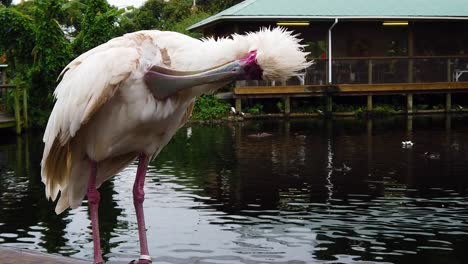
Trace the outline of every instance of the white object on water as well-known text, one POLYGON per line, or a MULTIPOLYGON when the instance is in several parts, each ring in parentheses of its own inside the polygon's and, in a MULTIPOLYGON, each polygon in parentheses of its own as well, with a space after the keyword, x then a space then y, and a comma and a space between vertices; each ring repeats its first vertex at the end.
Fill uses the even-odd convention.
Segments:
POLYGON ((405 148, 410 148, 415 144, 411 141, 402 141, 402 147, 405 148))
POLYGON ((231 107, 231 112, 232 114, 236 114, 236 109, 233 107, 231 107))

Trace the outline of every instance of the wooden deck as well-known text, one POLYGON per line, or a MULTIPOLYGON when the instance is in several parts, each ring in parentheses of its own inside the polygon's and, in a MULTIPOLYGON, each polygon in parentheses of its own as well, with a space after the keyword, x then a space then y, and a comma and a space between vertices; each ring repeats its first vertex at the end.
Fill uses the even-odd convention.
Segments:
POLYGON ((0 111, 0 128, 5 128, 14 127, 16 126, 16 122, 14 117, 0 111))
MULTIPOLYGON (((367 96, 367 111, 372 113, 373 107, 373 95, 401 95, 406 96, 406 113, 411 114, 416 113, 413 109, 413 94, 430 94, 437 93, 446 95, 445 109, 440 112, 460 112, 452 109, 452 94, 459 93, 468 93, 468 82, 431 82, 429 83, 392 83, 370 84, 361 84, 305 85, 261 86, 244 86, 234 88, 232 96, 236 101, 236 111, 242 112, 242 99, 257 98, 283 98, 285 104, 284 114, 290 115, 291 111, 290 99, 296 97, 320 97, 322 96, 327 98, 326 103, 325 112, 332 113, 332 98, 336 96, 367 96)), ((230 98, 224 94, 223 98, 230 98)))
POLYGON ((290 96, 295 97, 318 96, 325 96, 329 95, 334 96, 340 96, 393 94, 412 94, 443 93, 468 92, 468 82, 435 82, 431 83, 396 83, 374 84, 348 84, 326 85, 304 85, 282 86, 254 86, 236 87, 234 90, 234 97, 246 97, 250 98, 254 97, 277 97, 290 96))
POLYGON ((85 261, 73 258, 68 258, 60 256, 42 253, 24 249, 20 249, 7 247, 0 247, 0 263, 5 264, 58 264, 81 264, 90 263, 85 261))
POLYGON ((21 90, 14 85, 10 84, 0 84, 0 88, 2 95, 6 93, 8 89, 14 89, 14 95, 13 102, 8 102, 7 98, 0 97, 0 129, 5 128, 14 128, 17 134, 21 134, 22 130, 27 128, 28 123, 27 104, 27 93, 25 89, 21 90), (13 103, 14 114, 5 113, 4 109, 8 109, 8 104, 13 103))

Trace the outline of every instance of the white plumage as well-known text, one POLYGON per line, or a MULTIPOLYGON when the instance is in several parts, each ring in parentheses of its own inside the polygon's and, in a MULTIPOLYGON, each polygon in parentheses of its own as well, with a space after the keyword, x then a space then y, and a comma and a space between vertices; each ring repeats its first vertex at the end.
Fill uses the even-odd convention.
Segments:
POLYGON ((42 162, 42 180, 46 186, 46 195, 55 201, 61 191, 56 210, 57 215, 70 207, 75 208, 80 205, 86 193, 91 168, 90 161, 97 162, 96 187, 133 161, 142 153, 154 158, 176 132, 188 119, 193 108, 195 97, 223 86, 225 82, 207 84, 195 86, 164 99, 156 99, 146 85, 143 77, 153 65, 180 71, 194 71, 206 69, 245 57, 251 51, 256 50, 257 54, 256 61, 263 71, 262 79, 285 79, 308 66, 300 40, 284 29, 263 29, 258 32, 245 35, 234 35, 230 38, 197 40, 179 33, 158 31, 140 31, 116 38, 83 54, 71 62, 61 74, 62 79, 55 91, 56 103, 49 119, 43 140, 45 145, 42 162))

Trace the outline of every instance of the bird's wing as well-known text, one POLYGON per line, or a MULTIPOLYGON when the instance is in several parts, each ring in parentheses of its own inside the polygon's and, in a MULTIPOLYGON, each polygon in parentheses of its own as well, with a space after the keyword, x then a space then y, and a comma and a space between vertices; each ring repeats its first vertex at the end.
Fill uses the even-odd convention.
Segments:
POLYGON ((54 93, 57 100, 48 122, 44 136, 45 147, 42 162, 42 179, 46 186, 46 195, 55 199, 58 193, 58 189, 66 184, 67 177, 70 172, 70 163, 71 155, 68 150, 68 143, 75 135, 82 125, 86 123, 100 107, 112 97, 121 83, 125 81, 139 66, 139 52, 137 48, 128 46, 120 47, 110 44, 107 48, 101 48, 92 50, 77 58, 67 66, 62 79, 54 93))

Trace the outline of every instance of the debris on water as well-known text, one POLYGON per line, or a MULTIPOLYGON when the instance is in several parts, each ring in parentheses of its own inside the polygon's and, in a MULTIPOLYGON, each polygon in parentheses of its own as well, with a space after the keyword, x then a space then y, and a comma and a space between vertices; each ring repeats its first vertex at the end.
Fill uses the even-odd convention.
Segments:
POLYGON ((252 134, 248 135, 248 137, 259 138, 268 137, 273 135, 269 133, 261 132, 263 133, 252 134))
POLYGON ((453 145, 452 143, 450 147, 455 150, 458 151, 460 149, 460 145, 457 143, 453 143, 453 145))
POLYGON ((413 148, 411 147, 415 144, 411 141, 402 141, 402 147, 405 148, 413 148))
POLYGON ((294 134, 296 138, 300 139, 304 139, 307 137, 304 135, 302 135, 298 133, 296 133, 294 134))
POLYGON ((425 152, 424 155, 427 159, 436 160, 440 159, 440 153, 434 152, 425 152))
POLYGON ((344 163, 343 163, 341 167, 337 167, 333 169, 336 171, 341 172, 349 172, 352 168, 348 166, 344 163))

